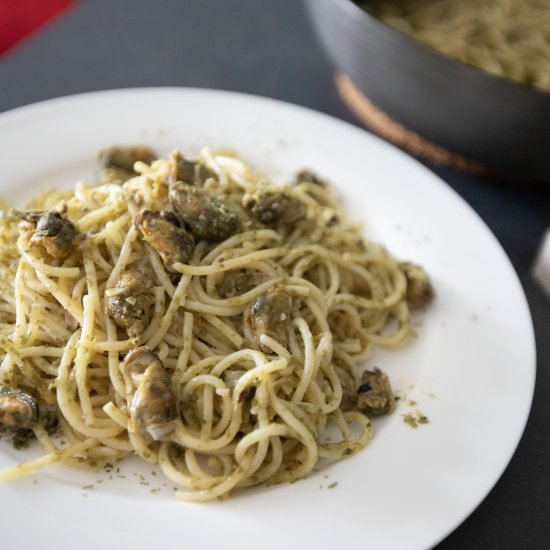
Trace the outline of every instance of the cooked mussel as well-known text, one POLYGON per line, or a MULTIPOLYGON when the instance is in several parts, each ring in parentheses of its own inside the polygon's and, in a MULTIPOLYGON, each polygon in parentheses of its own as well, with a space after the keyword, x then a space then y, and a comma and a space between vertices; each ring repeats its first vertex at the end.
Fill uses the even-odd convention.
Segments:
POLYGON ((134 164, 139 161, 150 164, 159 156, 149 147, 140 145, 130 146, 117 146, 115 145, 102 150, 98 153, 99 161, 103 168, 118 168, 130 172, 134 172, 134 164))
POLYGON ((152 308, 154 301, 152 290, 153 282, 149 276, 136 270, 123 273, 113 288, 106 291, 105 311, 115 322, 119 326, 126 329, 129 337, 138 337, 148 325, 151 318, 152 308))
POLYGON ((395 405, 395 398, 387 375, 379 368, 375 368, 373 371, 367 370, 363 372, 361 383, 357 391, 357 408, 368 416, 379 416, 393 412, 395 405))
POLYGON ((56 211, 42 213, 38 212, 30 212, 23 215, 23 220, 19 226, 19 230, 22 236, 25 248, 30 249, 36 248, 41 249, 51 256, 58 259, 63 259, 70 255, 73 250, 75 242, 81 235, 71 220, 66 216, 56 211))
POLYGON ((306 209, 303 203, 298 200, 289 193, 285 191, 273 190, 261 190, 253 196, 251 210, 255 217, 261 222, 268 225, 274 225, 280 222, 284 224, 293 224, 306 216, 306 209))
POLYGON ((170 270, 175 262, 187 263, 194 249, 194 240, 192 235, 182 227, 178 217, 172 212, 156 212, 149 210, 143 210, 134 218, 134 223, 144 240, 157 251, 166 267, 170 270))
POLYGON ((39 418, 39 407, 34 397, 27 393, 19 389, 12 388, 5 386, 0 386, 0 436, 7 435, 12 435, 21 430, 32 428, 37 422, 39 418))
POLYGON ((240 227, 239 214, 236 210, 240 207, 227 198, 210 193, 199 187, 183 183, 179 181, 170 186, 169 196, 171 205, 179 216, 190 227, 195 238, 215 242, 221 241, 238 232, 240 227))
POLYGON ((169 161, 170 166, 169 177, 169 183, 173 184, 178 181, 185 183, 199 186, 204 184, 209 178, 215 178, 217 175, 201 163, 197 161, 190 160, 181 155, 180 153, 176 152, 171 155, 169 161))
POLYGON ((402 262, 400 265, 401 270, 405 276, 407 283, 406 298, 408 303, 412 306, 424 306, 432 302, 435 296, 435 292, 430 279, 425 270, 421 267, 415 264, 408 262, 402 262))
POLYGON ((177 409, 175 392, 172 388, 168 374, 157 355, 146 347, 142 346, 133 349, 127 354, 124 360, 124 367, 129 383, 129 397, 130 429, 144 439, 158 441, 166 440, 176 428, 177 409))
POLYGON ((260 338, 264 335, 271 337, 284 347, 287 347, 287 329, 291 321, 292 303, 292 299, 290 295, 280 288, 275 287, 257 297, 248 307, 245 311, 244 316, 244 323, 248 325, 253 334, 254 342, 255 347, 265 353, 272 353, 271 349, 263 345, 260 338))

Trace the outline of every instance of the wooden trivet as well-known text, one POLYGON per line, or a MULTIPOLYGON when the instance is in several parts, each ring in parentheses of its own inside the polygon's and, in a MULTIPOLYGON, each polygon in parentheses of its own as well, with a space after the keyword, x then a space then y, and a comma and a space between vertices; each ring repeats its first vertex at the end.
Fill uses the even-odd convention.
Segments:
POLYGON ((491 173, 490 169, 476 162, 463 157, 425 139, 392 119, 386 114, 380 110, 356 87, 348 76, 342 73, 336 73, 335 81, 338 92, 346 105, 359 119, 364 124, 375 133, 418 158, 477 175, 487 175, 491 173))

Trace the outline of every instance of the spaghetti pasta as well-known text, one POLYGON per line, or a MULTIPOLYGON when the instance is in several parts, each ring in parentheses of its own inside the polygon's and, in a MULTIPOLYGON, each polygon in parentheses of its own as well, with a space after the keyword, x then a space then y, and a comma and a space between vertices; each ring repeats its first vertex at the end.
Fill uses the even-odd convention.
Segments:
POLYGON ((360 2, 361 6, 392 27, 410 36, 414 39, 451 57, 480 68, 490 73, 508 78, 550 92, 550 9, 547 0, 372 0, 368 2, 360 2))
POLYGON ((113 161, 93 186, 79 184, 74 191, 39 195, 27 211, 4 210, 0 217, 0 431, 10 437, 32 429, 47 455, 0 473, 0 480, 12 480, 53 462, 111 464, 133 453, 159 467, 178 488, 176 497, 194 502, 227 497, 234 489, 264 483, 290 482, 309 474, 321 457, 335 461, 366 446, 373 432, 369 416, 392 411, 393 398, 387 377, 380 370, 370 371, 368 384, 360 372, 374 346, 395 347, 405 343, 412 333, 407 292, 416 288, 416 303, 427 303, 434 294, 423 270, 396 261, 380 246, 365 240, 337 205, 332 189, 310 173, 301 173, 291 185, 275 187, 236 156, 204 150, 196 161, 188 161, 178 153, 146 163, 120 149, 103 156, 113 161), (56 416, 65 444, 36 418, 38 408, 42 418, 56 416), (122 153, 134 160, 133 171, 115 159, 122 153), (328 442, 323 436, 330 425, 341 435, 328 442))

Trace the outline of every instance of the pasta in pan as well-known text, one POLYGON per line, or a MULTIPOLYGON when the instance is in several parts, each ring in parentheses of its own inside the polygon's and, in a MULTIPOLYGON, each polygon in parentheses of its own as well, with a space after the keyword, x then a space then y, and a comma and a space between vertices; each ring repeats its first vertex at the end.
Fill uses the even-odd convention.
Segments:
POLYGON ((101 152, 103 168, 95 185, 77 184, 74 190, 40 194, 26 210, 3 210, 0 220, 0 433, 16 442, 35 436, 47 454, 0 473, 0 480, 12 480, 53 462, 101 467, 134 454, 159 467, 178 488, 176 497, 197 502, 227 497, 234 489, 265 483, 291 482, 310 473, 320 458, 336 460, 364 448, 372 436, 371 416, 393 412, 394 399, 387 375, 375 368, 361 372, 374 347, 398 347, 411 336, 410 306, 428 304, 434 293, 426 273, 416 265, 395 261, 384 248, 366 240, 340 209, 329 186, 309 171, 300 173, 290 185, 275 187, 236 156, 204 150, 194 162, 175 152, 164 160, 145 147, 113 148, 101 152), (325 436, 329 426, 340 434, 329 441, 325 436))
POLYGON ((359 2, 362 6, 387 24, 421 42, 449 56, 478 67, 492 73, 550 92, 550 6, 545 0, 374 0, 369 2, 359 2))

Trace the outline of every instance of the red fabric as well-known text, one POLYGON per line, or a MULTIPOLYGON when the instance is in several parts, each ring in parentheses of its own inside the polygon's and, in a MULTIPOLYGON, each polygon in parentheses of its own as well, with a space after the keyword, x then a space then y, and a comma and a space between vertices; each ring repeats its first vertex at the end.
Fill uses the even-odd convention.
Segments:
POLYGON ((72 4, 75 0, 0 0, 0 56, 17 43, 72 4))

